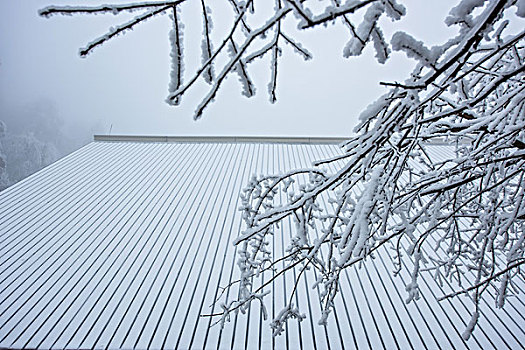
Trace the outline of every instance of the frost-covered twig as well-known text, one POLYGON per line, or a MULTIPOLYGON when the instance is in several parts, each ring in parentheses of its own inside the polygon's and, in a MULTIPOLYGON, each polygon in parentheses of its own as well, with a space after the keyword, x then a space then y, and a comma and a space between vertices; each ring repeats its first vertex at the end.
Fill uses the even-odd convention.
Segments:
MULTIPOLYGON (((204 110, 215 97, 216 94, 227 75, 234 70, 234 67, 238 67, 239 62, 249 46, 257 37, 272 27, 288 14, 291 9, 284 8, 279 11, 261 27, 252 31, 243 43, 218 75, 215 83, 207 94, 198 106, 193 119, 197 119, 201 117, 204 110)), ((250 83, 247 83, 244 91, 246 96, 252 96, 254 92, 251 92, 250 83)), ((244 80, 242 81, 249 82, 248 80, 244 80)), ((235 68, 236 71, 240 69, 235 68)))
MULTIPOLYGON (((346 56, 360 55, 371 42, 379 62, 386 62, 392 49, 400 51, 416 61, 414 69, 405 81, 381 84, 390 89, 361 113, 354 137, 341 145, 342 154, 315 163, 313 167, 276 175, 253 176, 242 193, 240 210, 245 225, 235 241, 240 278, 224 288, 238 288, 238 298, 223 303, 221 311, 211 314, 220 317, 219 323, 225 322, 233 312, 245 312, 253 301, 259 301, 264 309, 266 287, 292 270, 296 279, 288 303, 272 323, 276 335, 282 331, 290 317, 302 318, 299 308, 292 305, 292 298, 300 286, 299 279, 314 271, 321 297, 321 324, 325 324, 339 292, 339 276, 347 269, 359 267, 368 258, 389 248, 393 250, 394 276, 406 269, 411 278, 407 286, 408 300, 415 303, 420 295, 418 278, 423 274, 432 274, 438 284, 446 282, 457 292, 444 296, 448 299, 468 292, 474 303, 471 319, 464 333, 465 340, 473 332, 481 313, 479 305, 483 299, 494 298, 496 307, 504 307, 505 302, 514 292, 512 279, 521 278, 520 267, 525 258, 525 31, 507 35, 515 19, 506 9, 514 8, 517 17, 525 17, 522 2, 507 0, 481 1, 461 0, 444 22, 459 29, 458 33, 442 44, 430 47, 410 33, 398 32, 388 43, 382 32, 383 15, 396 22, 406 13, 405 8, 394 0, 320 0, 325 9, 315 12, 309 1, 276 0, 273 10, 258 12, 252 1, 229 0, 233 14, 228 28, 217 43, 212 43, 211 24, 217 13, 200 0, 202 16, 201 65, 183 79, 182 63, 184 56, 180 35, 183 22, 194 24, 183 12, 174 18, 172 36, 172 83, 169 88, 168 104, 177 101, 192 88, 201 77, 210 85, 197 108, 194 118, 200 118, 228 77, 235 73, 240 77, 243 95, 253 96, 256 90, 250 75, 253 61, 270 53, 268 90, 271 102, 276 102, 283 42, 306 60, 313 56, 299 42, 293 31, 284 33, 285 21, 295 21, 298 30, 334 23, 348 28, 349 41, 342 53, 346 56), (286 252, 274 256, 270 246, 270 237, 290 232, 286 252), (282 225, 288 220, 294 221, 292 225, 282 225)), ((43 9, 41 15, 80 13, 119 13, 123 11, 144 11, 127 25, 133 26, 168 7, 183 7, 183 1, 146 2, 109 6, 43 9)))
POLYGON ((86 57, 92 50, 101 45, 107 41, 120 34, 124 33, 125 31, 132 30, 134 26, 145 21, 150 18, 162 13, 168 10, 171 6, 165 6, 155 10, 149 11, 135 18, 128 22, 118 26, 110 28, 108 33, 96 39, 89 43, 86 47, 79 50, 80 57, 86 57))
MULTIPOLYGON (((178 90, 182 84, 184 67, 183 62, 183 53, 182 34, 183 26, 180 20, 180 8, 173 6, 170 18, 172 22, 172 29, 170 32, 170 42, 171 50, 170 54, 171 62, 171 67, 170 80, 168 90, 170 92, 174 92, 178 90)), ((176 105, 180 103, 180 99, 178 98, 169 102, 172 104, 176 105)))
MULTIPOLYGON (((403 268, 401 242, 408 242, 407 255, 413 258, 412 281, 407 287, 410 300, 416 300, 419 294, 418 275, 446 267, 448 277, 460 285, 470 282, 475 284, 463 290, 475 291, 474 302, 479 303, 490 282, 503 278, 498 297, 508 293, 508 271, 498 271, 496 267, 511 248, 513 259, 523 259, 524 245, 516 237, 525 237, 520 217, 525 163, 519 146, 524 138, 525 116, 522 58, 511 60, 509 56, 524 57, 522 34, 502 40, 490 51, 477 52, 478 46, 504 6, 495 2, 483 9, 475 23, 461 38, 432 51, 419 47, 416 41, 399 36, 411 55, 416 52, 420 61, 429 63, 427 69, 433 72, 418 78, 424 63, 415 68, 414 79, 393 86, 392 92, 367 109, 361 116, 362 123, 356 129, 361 133, 343 146, 344 154, 328 161, 343 164, 338 170, 308 190, 289 196, 287 203, 265 207, 247 206, 246 212, 250 212, 250 224, 234 243, 250 241, 289 216, 307 212, 311 205, 319 206, 325 194, 332 198, 336 210, 320 215, 310 215, 305 219, 322 226, 322 241, 305 255, 300 242, 308 226, 302 225, 295 230, 290 252, 297 252, 289 257, 303 262, 304 267, 313 255, 320 261, 311 267, 323 273, 324 301, 323 322, 332 306, 330 301, 337 288, 333 283, 342 271, 353 266, 394 240, 399 269, 403 268), (447 161, 437 161, 432 154, 433 140, 456 145, 447 161), (438 239, 442 252, 448 254, 431 257, 424 244, 438 239), (320 257, 322 245, 328 247, 329 259, 320 257), (422 262, 435 261, 437 266, 421 268, 422 262), (471 90, 451 89, 458 84, 471 90), (475 68, 467 62, 474 58, 475 68), (489 278, 478 280, 486 272, 489 278), (470 266, 465 272, 460 266, 470 266), (329 226, 321 225, 328 219, 329 226), (491 258, 480 258, 489 253, 491 258), (337 255, 337 264, 332 263, 337 255), (429 94, 424 91, 433 88, 429 94), (484 245, 474 244, 483 241, 484 245)), ((465 336, 474 330, 479 314, 477 305, 465 336)), ((301 269, 300 277, 307 270, 301 269)))
POLYGON ((166 7, 175 6, 187 0, 174 0, 172 1, 148 1, 136 3, 103 5, 97 6, 48 6, 38 11, 39 16, 48 17, 56 15, 92 14, 106 13, 117 14, 124 11, 135 11, 143 9, 149 9, 155 7, 166 7))
MULTIPOLYGON (((203 15, 203 35, 201 47, 202 47, 202 64, 206 63, 212 56, 212 45, 210 37, 210 33, 212 26, 211 13, 211 9, 205 5, 204 0, 201 0, 202 11, 203 15)), ((204 74, 204 78, 207 83, 211 84, 214 78, 213 66, 209 65, 207 69, 204 74)))

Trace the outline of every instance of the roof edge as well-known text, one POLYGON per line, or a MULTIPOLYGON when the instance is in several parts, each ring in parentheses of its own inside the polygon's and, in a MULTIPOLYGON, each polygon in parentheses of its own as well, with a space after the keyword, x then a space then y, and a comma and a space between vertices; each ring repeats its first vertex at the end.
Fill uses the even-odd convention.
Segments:
POLYGON ((347 138, 335 137, 281 137, 273 136, 267 137, 245 136, 162 136, 140 135, 94 135, 94 141, 117 142, 194 142, 209 142, 213 143, 218 142, 232 143, 230 142, 241 143, 291 143, 314 144, 338 144, 347 140, 347 138))

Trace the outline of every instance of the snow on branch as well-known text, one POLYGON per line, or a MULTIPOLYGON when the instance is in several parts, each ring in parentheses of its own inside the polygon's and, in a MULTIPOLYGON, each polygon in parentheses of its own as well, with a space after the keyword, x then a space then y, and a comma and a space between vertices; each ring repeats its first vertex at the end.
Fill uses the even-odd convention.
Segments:
POLYGON ((414 58, 419 61, 422 65, 427 66, 434 67, 438 58, 441 56, 440 48, 436 47, 432 49, 428 49, 428 48, 424 46, 423 42, 415 40, 412 36, 404 32, 396 32, 392 38, 392 46, 393 50, 398 51, 404 51, 408 57, 414 58))
POLYGON ((141 15, 136 17, 128 22, 118 26, 111 27, 108 33, 94 40, 86 45, 86 47, 80 49, 78 54, 82 57, 86 57, 94 49, 109 40, 116 36, 134 28, 134 26, 138 24, 143 22, 152 17, 163 13, 168 10, 171 6, 166 6, 155 10, 147 12, 141 15))
MULTIPOLYGON (((171 51, 171 66, 170 81, 166 102, 171 105, 178 105, 182 96, 202 77, 205 82, 211 85, 209 92, 203 96, 193 118, 200 118, 204 110, 214 99, 224 80, 232 73, 237 73, 242 87, 241 94, 248 97, 253 96, 257 90, 250 77, 248 63, 271 52, 270 79, 268 86, 270 102, 275 103, 277 99, 278 61, 282 54, 282 42, 289 46, 306 60, 312 59, 312 54, 295 39, 293 34, 284 33, 281 29, 281 22, 288 18, 288 13, 294 13, 299 20, 299 28, 306 28, 331 21, 339 17, 343 18, 354 33, 354 39, 364 44, 372 39, 377 55, 378 61, 383 62, 388 58, 390 50, 380 28, 374 24, 377 19, 374 15, 379 8, 394 20, 399 19, 405 12, 404 7, 391 0, 339 1, 331 0, 324 13, 315 15, 307 6, 307 2, 301 2, 293 0, 277 0, 272 13, 258 27, 250 24, 251 18, 256 18, 260 24, 262 16, 256 11, 252 0, 244 2, 229 0, 234 13, 229 32, 224 33, 222 42, 215 49, 210 36, 214 17, 211 7, 206 4, 205 0, 200 0, 202 17, 201 64, 194 72, 189 73, 187 83, 182 82, 184 54, 181 33, 186 21, 195 22, 180 15, 171 21, 176 27, 169 32, 171 51), (359 30, 354 28, 346 16, 367 8, 367 15, 361 29, 367 32, 363 40, 356 34, 359 30), (257 50, 253 51, 252 45, 259 40, 265 41, 270 30, 275 30, 274 40, 257 50), (216 67, 219 57, 226 58, 226 63, 220 67, 216 67)), ((48 17, 58 14, 66 15, 85 14, 112 14, 117 15, 123 12, 143 12, 130 21, 110 28, 109 32, 91 42, 79 52, 84 57, 97 47, 116 36, 132 29, 138 24, 157 15, 171 14, 170 8, 181 8, 189 0, 150 1, 94 6, 50 6, 38 11, 41 16, 48 17)))
POLYGON ((385 7, 380 3, 376 3, 368 8, 365 14, 362 23, 358 27, 355 32, 355 34, 350 40, 343 52, 344 57, 356 56, 360 56, 367 42, 369 41, 372 34, 375 30, 377 22, 385 10, 385 7))
MULTIPOLYGON (((180 19, 180 9, 174 6, 172 9, 172 14, 169 15, 172 22, 172 28, 169 35, 170 39, 171 53, 170 51, 171 65, 170 81, 169 83, 168 92, 172 93, 178 90, 182 84, 184 67, 183 64, 183 40, 182 33, 184 26, 180 19)), ((168 100, 169 104, 178 105, 180 102, 180 97, 173 100, 168 100)))
POLYGON ((221 44, 213 54, 192 76, 187 84, 182 86, 176 91, 170 94, 167 99, 168 103, 180 97, 188 91, 205 71, 209 66, 213 64, 215 60, 218 56, 227 46, 235 33, 245 14, 245 12, 240 12, 242 13, 238 14, 232 25, 229 33, 225 37, 221 44))
POLYGON ((48 17, 56 15, 92 14, 110 13, 115 15, 124 11, 134 11, 144 9, 149 9, 159 7, 175 6, 187 0, 178 0, 176 1, 160 1, 146 2, 122 4, 118 4, 95 6, 48 6, 38 11, 39 16, 48 17))
MULTIPOLYGON (((248 75, 246 64, 241 60, 237 60, 237 62, 233 69, 238 75, 242 86, 242 95, 248 97, 252 97, 255 93, 255 89, 253 84, 251 80, 248 75)), ((238 53, 238 49, 233 39, 231 39, 228 49, 230 53, 231 57, 236 57, 238 53)))
POLYGON ((232 38, 229 36, 229 49, 231 57, 229 61, 224 67, 218 76, 214 84, 209 92, 198 106, 193 119, 198 119, 201 117, 204 110, 215 97, 218 90, 226 77, 229 73, 234 71, 238 73, 242 84, 244 88, 243 93, 245 96, 250 97, 254 94, 253 86, 251 82, 247 77, 244 63, 241 62, 241 56, 243 56, 250 45, 255 39, 275 25, 291 11, 285 7, 280 10, 262 26, 255 30, 251 31, 249 35, 244 42, 239 48, 236 48, 232 38))
POLYGON ((383 14, 394 22, 402 18, 407 10, 395 0, 320 0, 323 10, 319 11, 309 1, 277 0, 273 9, 258 10, 253 1, 227 1, 233 12, 230 24, 223 33, 212 32, 222 37, 213 46, 210 34, 217 13, 200 0, 202 23, 178 10, 189 1, 163 1, 92 7, 48 7, 39 12, 43 16, 59 14, 119 13, 123 11, 143 11, 138 17, 95 41, 95 46, 155 15, 176 7, 169 35, 172 59, 168 103, 175 104, 202 78, 209 86, 197 106, 194 118, 200 118, 231 74, 239 78, 244 96, 254 96, 256 89, 249 72, 255 59, 270 56, 268 90, 271 102, 277 101, 278 65, 285 44, 307 61, 313 55, 299 43, 295 31, 284 32, 285 22, 293 22, 299 30, 330 24, 341 25, 348 29, 348 42, 343 52, 344 56, 358 56, 371 41, 379 62, 386 62, 393 48, 416 60, 415 68, 405 81, 382 83, 390 89, 361 113, 355 136, 340 146, 342 154, 315 163, 311 168, 294 170, 285 174, 253 176, 241 194, 240 210, 244 225, 236 240, 239 281, 225 288, 238 288, 237 298, 226 303, 208 316, 221 316, 219 323, 227 321, 232 313, 245 312, 253 301, 260 302, 265 313, 264 298, 269 292, 268 285, 289 271, 299 271, 289 301, 273 321, 274 335, 281 334, 289 318, 303 319, 303 313, 291 303, 300 277, 315 272, 316 286, 321 292, 321 324, 326 324, 339 292, 339 276, 348 269, 360 267, 376 253, 393 252, 394 276, 404 270, 411 276, 406 286, 408 302, 416 302, 420 295, 419 278, 428 273, 440 284, 446 283, 453 291, 444 298, 453 298, 468 295, 474 304, 463 338, 468 338, 483 315, 478 308, 482 300, 493 299, 499 308, 514 294, 513 279, 521 278, 525 251, 525 32, 508 33, 525 11, 524 1, 500 0, 463 0, 451 10, 446 24, 458 27, 458 34, 432 48, 417 39, 418 33, 397 32, 389 42, 384 37, 381 18, 383 14), (183 23, 197 28, 203 34, 196 47, 202 52, 200 65, 182 81, 184 54, 182 39, 183 23), (283 233, 288 246, 284 254, 275 256, 270 248, 270 237, 283 233), (272 271, 272 278, 262 278, 264 271, 272 271))
MULTIPOLYGON (((441 284, 444 280, 457 291, 445 298, 469 294, 475 304, 470 322, 462 335, 467 340, 481 316, 478 306, 483 296, 497 300, 497 307, 504 307, 505 301, 513 292, 508 279, 521 278, 518 271, 523 262, 525 249, 524 216, 525 208, 525 160, 521 146, 525 138, 525 79, 524 72, 525 42, 522 34, 486 36, 504 18, 498 14, 506 8, 504 2, 486 3, 474 20, 476 24, 463 36, 431 49, 404 33, 394 36, 394 49, 402 49, 419 61, 408 82, 397 85, 360 115, 361 123, 355 130, 360 134, 343 145, 344 154, 326 161, 337 169, 331 174, 308 178, 302 173, 288 181, 282 176, 253 178, 242 197, 246 228, 233 243, 243 247, 244 259, 240 260, 244 275, 252 287, 267 262, 284 259, 283 271, 299 263, 301 270, 316 269, 324 307, 320 324, 326 322, 338 290, 336 282, 341 272, 364 261, 374 253, 390 246, 395 252, 397 271, 408 268, 411 278, 406 286, 407 302, 416 302, 420 295, 418 277, 430 272, 441 284), (277 232, 275 228, 287 220, 295 221, 286 256, 273 256, 264 248, 266 240, 277 232), (422 67, 427 67, 431 71, 421 77, 422 67), (494 283, 499 283, 499 289, 493 290, 494 283), (485 50, 477 51, 481 44, 485 50)), ((287 316, 294 317, 301 314, 289 303, 273 323, 278 334, 287 316)), ((302 6, 300 16, 308 12, 302 6)))
MULTIPOLYGON (((202 63, 205 64, 211 57, 213 48, 210 37, 210 33, 213 26, 211 16, 211 8, 205 5, 204 0, 201 0, 202 11, 203 17, 203 29, 201 49, 202 51, 202 63)), ((211 84, 214 78, 213 66, 210 64, 203 74, 205 81, 209 84, 211 84)))
POLYGON ((313 58, 313 55, 305 48, 298 42, 297 42, 290 38, 288 36, 281 32, 280 35, 285 41, 285 43, 286 43, 293 47, 294 50, 304 58, 304 60, 309 60, 313 58))
MULTIPOLYGON (((354 13, 360 9, 365 7, 373 3, 379 3, 379 0, 373 0, 357 1, 351 0, 343 5, 337 6, 328 6, 324 12, 324 13, 317 16, 310 16, 308 12, 304 10, 300 12, 302 17, 304 18, 305 22, 300 23, 300 28, 303 29, 310 28, 333 20, 341 16, 354 13)), ((287 0, 295 4, 296 8, 300 10, 300 6, 298 5, 296 0, 291 1, 287 0)))

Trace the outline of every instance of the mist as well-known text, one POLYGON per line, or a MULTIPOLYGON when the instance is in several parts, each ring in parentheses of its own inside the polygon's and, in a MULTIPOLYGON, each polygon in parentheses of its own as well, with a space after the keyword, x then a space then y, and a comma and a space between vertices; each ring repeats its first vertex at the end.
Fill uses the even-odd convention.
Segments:
MULTIPOLYGON (((360 112, 386 91, 378 81, 399 81, 407 76, 415 63, 396 51, 385 65, 376 64, 373 49, 366 49, 362 56, 350 59, 342 58, 342 50, 348 39, 348 33, 340 26, 331 26, 321 30, 299 33, 304 46, 313 53, 313 60, 305 61, 294 54, 292 49, 283 50, 278 79, 277 104, 268 103, 269 61, 265 58, 253 63, 252 77, 257 88, 255 97, 247 99, 239 94, 241 90, 236 77, 228 78, 201 120, 194 122, 191 115, 208 87, 203 83, 194 93, 186 96, 179 107, 171 107, 164 102, 167 92, 170 65, 168 35, 171 26, 167 15, 154 18, 138 28, 107 43, 84 59, 79 58, 77 50, 113 26, 127 20, 126 16, 60 16, 47 19, 38 16, 38 10, 49 5, 95 5, 103 2, 97 0, 2 0, 0 4, 0 119, 5 122, 7 131, 1 141, 0 157, 5 158, 10 184, 91 141, 94 133, 113 134, 201 136, 329 136, 343 137, 351 135, 360 112)), ((413 2, 408 8, 413 10, 386 35, 390 36, 395 29, 416 33, 429 44, 439 43, 449 37, 452 29, 442 24, 450 7, 449 1, 413 2)), ((185 23, 186 80, 200 62, 200 39, 202 28, 200 20, 185 23)), ((189 2, 184 11, 195 11, 198 19, 198 2, 189 2)), ((215 42, 220 39, 221 23, 215 23, 215 42)), ((220 5, 213 2, 215 13, 221 13, 220 5)), ((113 0, 109 3, 122 3, 130 0, 113 0)))
POLYGON ((54 101, 45 99, 38 99, 17 105, 6 103, 4 100, 0 108, 0 120, 2 124, 0 135, 0 190, 9 186, 21 180, 90 142, 93 134, 97 131, 97 124, 90 121, 84 121, 73 123, 66 123, 54 101))

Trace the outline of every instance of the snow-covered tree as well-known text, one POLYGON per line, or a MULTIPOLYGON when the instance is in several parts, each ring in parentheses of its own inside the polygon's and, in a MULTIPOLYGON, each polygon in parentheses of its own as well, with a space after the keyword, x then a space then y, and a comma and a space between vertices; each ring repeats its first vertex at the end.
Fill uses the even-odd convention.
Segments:
POLYGON ((32 102, 19 107, 1 105, 0 112, 3 119, 0 123, 0 191, 34 173, 90 141, 87 132, 74 138, 65 129, 64 121, 60 117, 53 103, 44 100, 32 102))
POLYGON ((44 142, 36 138, 32 132, 28 132, 21 134, 10 133, 1 141, 6 157, 7 165, 5 169, 9 180, 8 185, 11 185, 40 170, 55 161, 59 158, 59 152, 53 143, 49 142, 44 142))
MULTIPOLYGON (((393 50, 402 52, 416 61, 415 68, 405 81, 382 83, 391 89, 362 112, 356 134, 342 145, 343 155, 316 163, 313 168, 295 170, 285 174, 253 177, 242 195, 242 212, 246 227, 234 242, 238 247, 238 265, 241 271, 239 299, 223 306, 223 321, 233 312, 244 311, 255 299, 263 304, 265 283, 256 282, 261 271, 273 270, 277 279, 290 268, 316 269, 324 308, 321 324, 326 321, 338 292, 338 279, 342 272, 373 255, 381 246, 390 245, 397 252, 398 269, 409 268, 412 280, 406 287, 409 302, 419 298, 418 275, 432 272, 438 281, 445 278, 454 282, 458 290, 445 298, 468 294, 474 302, 471 320, 463 336, 467 339, 477 324, 481 295, 490 293, 498 307, 503 307, 507 298, 515 293, 512 280, 521 277, 520 267, 525 261, 525 133, 525 31, 514 33, 507 28, 517 25, 523 29, 525 0, 461 0, 450 11, 445 24, 458 27, 458 33, 441 45, 429 47, 406 32, 397 32, 387 41, 381 27, 382 19, 400 20, 406 8, 396 0, 275 0, 268 9, 270 1, 228 0, 234 14, 231 24, 220 41, 211 41, 213 14, 204 0, 200 1, 202 16, 202 64, 195 72, 185 72, 182 34, 186 26, 197 25, 195 18, 184 18, 183 7, 193 0, 147 1, 135 3, 89 7, 48 7, 41 10, 40 15, 137 12, 137 17, 114 28, 79 51, 82 57, 110 39, 157 15, 168 14, 173 26, 169 34, 172 60, 167 102, 175 106, 201 77, 210 87, 196 110, 194 118, 200 118, 227 78, 233 74, 239 77, 243 96, 252 97, 256 89, 250 77, 250 63, 263 56, 270 56, 270 79, 268 90, 271 102, 275 102, 279 61, 286 46, 305 59, 313 57, 296 39, 296 31, 285 31, 285 22, 296 22, 297 30, 312 30, 325 25, 341 25, 348 29, 349 38, 342 54, 347 57, 360 55, 367 45, 373 46, 378 62, 385 62, 393 50), (274 256, 265 248, 276 225, 287 217, 295 219, 294 237, 285 257, 274 256), (436 143, 449 144, 450 156, 436 161, 431 149, 436 143), (314 239, 313 230, 321 231, 321 237, 314 239), (400 264, 408 255, 411 265, 400 264), (334 171, 322 170, 329 165, 334 171)), ((289 317, 304 318, 299 311, 289 303, 271 324, 278 335, 289 317)))
POLYGON ((0 191, 4 189, 8 186, 10 182, 8 177, 7 174, 7 161, 6 156, 4 152, 4 148, 2 144, 2 142, 5 137, 7 129, 5 122, 4 122, 0 120, 0 191))

